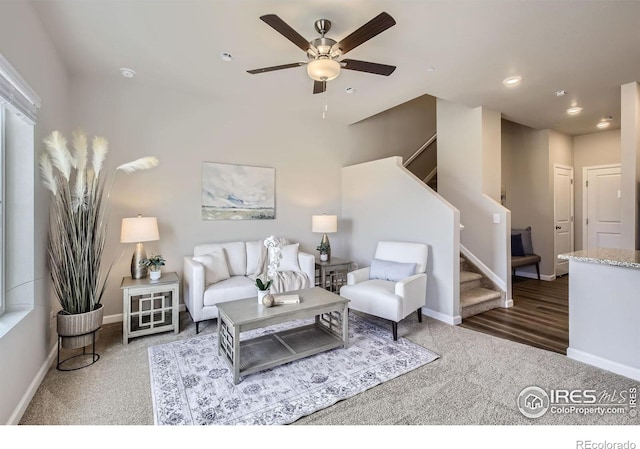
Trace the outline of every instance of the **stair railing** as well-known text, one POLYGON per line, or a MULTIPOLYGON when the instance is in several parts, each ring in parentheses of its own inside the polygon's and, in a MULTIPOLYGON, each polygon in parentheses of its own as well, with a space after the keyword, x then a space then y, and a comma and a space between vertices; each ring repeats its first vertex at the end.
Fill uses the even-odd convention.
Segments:
POLYGON ((433 142, 437 140, 437 131, 433 136, 426 141, 417 151, 403 163, 403 166, 406 167, 429 147, 433 142))

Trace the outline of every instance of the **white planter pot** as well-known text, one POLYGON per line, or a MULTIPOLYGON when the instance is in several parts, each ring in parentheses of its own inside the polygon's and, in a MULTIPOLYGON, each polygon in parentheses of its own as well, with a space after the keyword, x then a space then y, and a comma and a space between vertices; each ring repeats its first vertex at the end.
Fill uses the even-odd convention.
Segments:
POLYGON ((323 261, 327 261, 328 259, 328 254, 320 254, 320 260, 323 261))
POLYGON ((258 294, 257 299, 258 304, 263 304, 262 300, 265 295, 269 294, 269 290, 258 290, 257 293, 258 294))
POLYGON ((157 271, 150 270, 149 272, 149 276, 152 281, 155 281, 160 279, 161 277, 161 270, 155 270, 157 271))

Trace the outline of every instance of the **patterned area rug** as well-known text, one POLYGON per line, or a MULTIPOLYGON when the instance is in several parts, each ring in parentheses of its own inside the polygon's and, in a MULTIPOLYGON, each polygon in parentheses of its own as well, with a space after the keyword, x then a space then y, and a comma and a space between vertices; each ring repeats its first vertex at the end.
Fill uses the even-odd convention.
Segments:
MULTIPOLYGON (((350 397, 437 359, 438 355, 399 336, 397 343, 393 341, 390 329, 384 329, 350 313, 349 346, 345 349, 339 348, 244 377, 238 385, 234 385, 231 371, 223 359, 217 355, 217 334, 209 334, 186 340, 150 347, 148 351, 155 425, 237 425, 289 424, 300 418, 350 397)), ((245 339, 311 322, 311 320, 302 320, 243 333, 241 338, 245 339)))

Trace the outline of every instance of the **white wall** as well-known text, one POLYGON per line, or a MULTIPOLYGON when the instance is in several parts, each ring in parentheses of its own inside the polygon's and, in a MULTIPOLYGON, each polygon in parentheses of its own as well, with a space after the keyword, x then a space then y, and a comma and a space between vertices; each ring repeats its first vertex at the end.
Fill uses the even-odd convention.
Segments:
MULTIPOLYGON (((505 206, 511 210, 511 227, 519 229, 531 226, 534 251, 541 256, 540 270, 542 275, 552 279, 555 275, 553 189, 553 164, 558 163, 572 166, 570 138, 554 131, 534 129, 508 121, 503 120, 503 168, 506 196, 505 206)), ((535 275, 535 267, 524 267, 518 270, 535 275)))
POLYGON ((583 169, 586 167, 620 163, 620 130, 613 130, 609 131, 604 131, 591 134, 574 137, 573 141, 574 157, 575 213, 575 250, 579 250, 583 249, 583 229, 585 218, 583 215, 584 193, 585 180, 583 178, 583 169))
MULTIPOLYGON (((45 267, 46 243, 46 231, 48 223, 48 198, 39 180, 33 154, 27 153, 24 158, 15 162, 29 171, 23 175, 31 182, 33 194, 24 197, 24 201, 30 202, 31 213, 34 220, 29 229, 32 236, 32 249, 27 249, 28 266, 15 265, 11 269, 25 272, 12 278, 21 283, 25 295, 14 298, 16 302, 30 305, 32 311, 0 338, 0 377, 2 384, 0 391, 0 423, 17 423, 48 367, 47 359, 52 348, 55 344, 55 328, 50 327, 49 313, 53 308, 57 310, 57 303, 49 290, 48 274, 45 267), (32 166, 25 167, 25 161, 32 166)), ((37 147, 45 136, 55 129, 67 130, 69 121, 69 89, 67 73, 31 5, 26 2, 1 2, 0 7, 0 52, 12 65, 41 98, 43 107, 39 110, 34 139, 37 147)), ((0 323, 1 328, 6 317, 1 317, 0 323)), ((9 289, 17 286, 7 285, 9 289)))
POLYGON ((452 324, 459 324, 459 212, 402 166, 402 157, 393 157, 342 168, 342 216, 345 223, 345 236, 347 240, 348 256, 361 267, 368 266, 374 254, 377 242, 383 240, 422 242, 429 246, 429 255, 427 267, 427 303, 424 311, 427 315, 452 324))
MULTIPOLYGON (((176 91, 155 88, 130 79, 111 80, 78 78, 72 82, 72 126, 82 127, 91 135, 103 135, 110 141, 110 153, 107 158, 107 169, 111 175, 116 166, 141 156, 154 155, 160 160, 160 167, 128 175, 118 174, 112 192, 106 258, 111 261, 125 251, 114 267, 104 298, 105 316, 119 316, 122 312, 120 285, 122 276, 129 275, 133 245, 119 243, 121 219, 139 214, 158 217, 160 241, 145 243, 147 254, 160 252, 167 260, 166 270, 181 272, 183 256, 191 254, 195 245, 207 242, 262 239, 274 234, 301 243, 301 249, 313 254, 321 236, 311 232, 311 215, 324 213, 337 214, 340 209, 340 179, 341 161, 349 151, 348 128, 317 117, 287 117, 271 115, 268 106, 257 103, 253 110, 237 109, 235 105, 176 91), (201 167, 203 162, 213 162, 271 167, 275 167, 276 189, 276 218, 272 220, 246 220, 202 221, 200 215, 201 167)), ((332 253, 338 256, 342 253, 340 231, 332 241, 332 253)))
POLYGON ((500 114, 481 108, 472 108, 438 99, 437 104, 438 154, 438 192, 448 201, 460 211, 460 221, 464 228, 460 234, 460 243, 486 266, 490 278, 509 295, 511 278, 509 266, 510 260, 510 211, 500 205, 501 147, 500 114), (494 223, 494 217, 497 213, 500 223, 494 223))

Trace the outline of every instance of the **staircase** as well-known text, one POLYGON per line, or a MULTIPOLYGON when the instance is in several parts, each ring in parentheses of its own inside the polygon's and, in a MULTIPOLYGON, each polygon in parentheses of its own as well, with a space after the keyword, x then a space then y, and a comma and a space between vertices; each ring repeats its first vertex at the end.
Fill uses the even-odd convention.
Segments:
POLYGON ((493 284, 494 283, 484 276, 477 267, 467 260, 461 254, 460 259, 460 315, 462 319, 502 306, 504 302, 504 293, 493 284))

